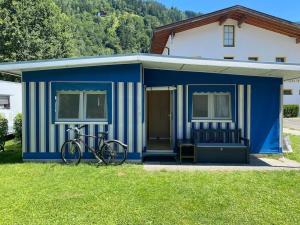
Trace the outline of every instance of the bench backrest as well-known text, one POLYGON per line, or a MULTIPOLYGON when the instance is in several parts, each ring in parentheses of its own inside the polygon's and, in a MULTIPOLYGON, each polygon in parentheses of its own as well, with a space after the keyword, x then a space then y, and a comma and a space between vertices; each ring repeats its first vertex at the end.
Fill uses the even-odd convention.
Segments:
POLYGON ((241 129, 201 129, 197 130, 192 130, 193 136, 193 141, 196 143, 241 143, 241 129))

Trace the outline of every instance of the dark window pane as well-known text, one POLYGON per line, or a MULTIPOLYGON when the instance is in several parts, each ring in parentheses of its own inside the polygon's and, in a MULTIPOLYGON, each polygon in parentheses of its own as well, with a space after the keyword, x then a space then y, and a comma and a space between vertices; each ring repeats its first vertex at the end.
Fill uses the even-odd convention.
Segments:
POLYGON ((193 118, 207 118, 208 116, 208 95, 200 95, 194 94, 193 97, 193 118))
POLYGON ((106 117, 106 94, 87 94, 86 97, 86 118, 89 119, 105 119, 106 117))
POLYGON ((80 98, 80 94, 59 94, 58 111, 58 119, 79 119, 79 110, 80 98))

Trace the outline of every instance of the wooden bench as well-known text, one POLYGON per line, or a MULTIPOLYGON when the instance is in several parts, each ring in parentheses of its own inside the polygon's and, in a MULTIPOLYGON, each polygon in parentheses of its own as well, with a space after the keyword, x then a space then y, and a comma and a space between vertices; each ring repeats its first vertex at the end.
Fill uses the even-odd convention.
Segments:
POLYGON ((241 136, 241 129, 200 129, 192 131, 193 137, 193 141, 195 145, 197 162, 210 163, 249 163, 249 140, 241 136))

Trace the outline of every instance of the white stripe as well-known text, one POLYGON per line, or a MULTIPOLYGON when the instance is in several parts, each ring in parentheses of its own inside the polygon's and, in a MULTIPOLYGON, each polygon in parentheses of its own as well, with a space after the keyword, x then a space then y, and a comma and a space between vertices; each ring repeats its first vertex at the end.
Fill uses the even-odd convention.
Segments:
MULTIPOLYGON (((91 124, 92 125, 88 125, 89 128, 88 135, 94 136, 97 134, 94 134, 95 126, 91 124)), ((94 138, 89 137, 89 146, 91 147, 95 147, 94 144, 94 138)))
POLYGON ((59 147, 58 151, 60 151, 61 147, 65 141, 65 125, 61 125, 63 124, 59 125, 59 147))
POLYGON ((279 118, 280 124, 279 124, 280 126, 279 133, 280 131, 279 136, 280 140, 279 141, 279 145, 281 149, 283 146, 283 85, 280 85, 280 111, 279 118))
POLYGON ((36 113, 35 108, 36 104, 35 99, 35 88, 36 86, 34 82, 30 82, 30 112, 29 110, 30 116, 30 147, 29 151, 32 152, 36 152, 36 128, 36 113))
POLYGON ((127 134, 128 132, 127 138, 128 136, 128 148, 129 152, 133 152, 134 151, 133 140, 133 121, 134 116, 133 111, 134 113, 133 106, 133 83, 128 83, 127 89, 128 89, 128 123, 128 129, 127 134))
POLYGON ((248 103, 247 108, 247 137, 250 142, 251 136, 251 85, 247 85, 247 105, 248 103))
POLYGON ((39 91, 40 95, 39 102, 39 108, 40 114, 39 118, 40 132, 40 149, 38 149, 42 152, 45 152, 46 150, 46 131, 45 133, 46 127, 46 118, 45 114, 46 110, 45 105, 45 83, 43 82, 39 82, 39 91))
POLYGON ((222 122, 224 123, 221 123, 221 127, 222 129, 226 129, 226 123, 222 122))
POLYGON ((142 90, 142 85, 141 83, 137 83, 137 117, 137 148, 137 152, 142 152, 142 139, 143 135, 142 124, 142 90))
POLYGON ((207 122, 203 122, 203 127, 204 129, 208 129, 209 125, 209 123, 207 122))
POLYGON ((183 90, 182 85, 178 85, 177 88, 177 137, 178 139, 182 139, 183 122, 183 90))
POLYGON ((49 152, 53 153, 54 152, 56 151, 55 142, 55 126, 56 125, 52 124, 52 105, 53 107, 55 103, 51 104, 51 84, 49 84, 49 94, 48 92, 49 97, 48 102, 49 100, 49 110, 48 108, 49 112, 48 111, 49 115, 49 152))
POLYGON ((119 82, 118 85, 118 119, 118 124, 115 126, 118 126, 118 140, 121 140, 119 141, 124 142, 124 84, 123 82, 119 82))
POLYGON ((186 110, 185 108, 186 112, 186 133, 187 139, 190 139, 191 133, 190 134, 191 130, 191 123, 189 121, 189 115, 188 104, 189 106, 188 97, 188 92, 189 94, 188 90, 189 86, 187 84, 186 86, 186 100, 185 98, 186 104, 186 110))
POLYGON ((115 102, 114 95, 115 95, 114 90, 114 83, 112 83, 112 116, 111 114, 112 118, 111 124, 109 124, 108 129, 108 139, 113 139, 114 137, 113 138, 114 134, 114 112, 115 114, 114 109, 114 100, 115 102))
POLYGON ((241 133, 243 137, 244 135, 244 85, 238 85, 238 114, 239 128, 241 129, 241 133))
POLYGON ((29 113, 27 112, 26 111, 26 106, 28 103, 26 101, 26 91, 29 91, 27 90, 26 89, 26 82, 22 82, 22 135, 22 152, 27 152, 25 151, 29 149, 26 149, 27 144, 26 135, 27 137, 26 128, 26 115, 29 113))
POLYGON ((235 123, 230 123, 230 129, 236 129, 235 123))

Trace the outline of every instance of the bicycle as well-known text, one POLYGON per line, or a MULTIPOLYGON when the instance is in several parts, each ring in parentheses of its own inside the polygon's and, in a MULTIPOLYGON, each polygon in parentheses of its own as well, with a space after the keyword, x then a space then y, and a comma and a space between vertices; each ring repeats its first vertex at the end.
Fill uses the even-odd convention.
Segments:
POLYGON ((88 150, 92 152, 94 156, 97 160, 99 164, 103 161, 106 165, 109 164, 120 165, 126 161, 127 157, 127 149, 129 147, 125 144, 117 140, 111 140, 105 141, 105 137, 109 133, 105 132, 99 132, 100 136, 96 136, 88 135, 81 134, 81 129, 86 127, 88 125, 82 125, 84 126, 70 128, 65 131, 69 132, 74 131, 74 139, 66 140, 63 144, 61 148, 61 157, 64 163, 69 164, 73 164, 77 165, 80 163, 82 156, 82 149, 81 144, 88 148, 88 150), (95 139, 99 138, 98 145, 94 148, 87 145, 81 137, 86 137, 95 139))

